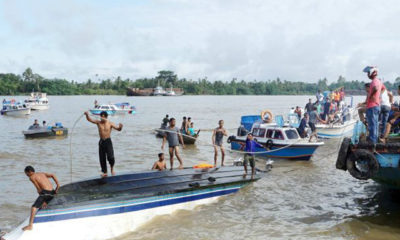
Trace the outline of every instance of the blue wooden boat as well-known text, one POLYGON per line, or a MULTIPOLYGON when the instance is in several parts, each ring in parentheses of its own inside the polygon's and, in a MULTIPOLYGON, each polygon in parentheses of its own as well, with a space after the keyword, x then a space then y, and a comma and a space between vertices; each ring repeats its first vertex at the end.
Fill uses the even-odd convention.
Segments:
POLYGON ((262 121, 260 116, 256 115, 250 115, 248 116, 242 116, 241 123, 236 136, 229 136, 228 141, 231 145, 231 149, 237 151, 244 151, 246 138, 247 138, 247 133, 251 132, 256 140, 266 148, 257 147, 255 151, 260 153, 255 156, 270 158, 279 158, 297 160, 309 160, 318 147, 323 145, 323 142, 309 142, 309 138, 301 138, 298 133, 297 129, 289 123, 285 124, 282 116, 278 116, 274 119, 276 123, 266 123, 262 121))
POLYGON ((62 186, 53 200, 48 204, 48 208, 39 210, 34 221, 33 231, 21 231, 22 226, 27 224, 27 220, 13 231, 3 237, 7 240, 36 240, 71 239, 75 240, 100 239, 111 239, 136 229, 156 216, 171 213, 179 209, 191 209, 200 204, 215 202, 219 197, 238 192, 240 188, 258 180, 260 176, 243 178, 243 167, 205 168, 201 169, 189 168, 171 171, 153 171, 130 173, 104 178, 91 179, 73 183, 62 186))
POLYGON ((400 188, 400 142, 397 138, 389 139, 388 143, 384 143, 372 144, 368 143, 364 140, 366 131, 364 126, 360 121, 357 124, 352 138, 343 138, 336 163, 336 168, 342 170, 347 171, 355 178, 361 180, 366 180, 371 179, 390 188, 400 188))

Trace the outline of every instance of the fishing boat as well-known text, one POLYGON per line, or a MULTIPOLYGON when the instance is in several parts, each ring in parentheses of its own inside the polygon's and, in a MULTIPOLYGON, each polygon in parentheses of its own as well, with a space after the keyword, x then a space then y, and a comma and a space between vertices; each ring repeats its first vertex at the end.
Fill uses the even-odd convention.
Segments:
POLYGON ((68 129, 64 127, 63 127, 62 123, 57 122, 54 126, 35 126, 33 125, 28 128, 28 130, 22 132, 26 138, 39 138, 48 137, 63 136, 67 136, 68 134, 68 129))
POLYGON ((366 180, 371 179, 390 188, 400 189, 400 141, 395 134, 393 137, 389 136, 388 143, 381 143, 373 144, 366 142, 365 138, 366 134, 366 130, 364 124, 358 121, 353 133, 353 137, 349 138, 347 137, 343 139, 339 151, 336 163, 336 168, 342 170, 347 171, 355 178, 361 180, 366 180))
POLYGON ((282 116, 275 116, 275 122, 266 123, 260 115, 250 115, 248 116, 242 116, 241 125, 238 129, 237 135, 230 136, 228 139, 228 143, 230 143, 232 150, 244 152, 246 139, 248 133, 252 133, 255 140, 265 147, 265 148, 256 147, 256 152, 261 152, 255 155, 257 156, 271 158, 279 158, 297 160, 309 160, 318 147, 323 145, 323 142, 309 142, 309 139, 300 137, 296 128, 290 123, 285 123, 282 116))
POLYGON ((234 167, 208 168, 186 168, 182 170, 137 172, 102 178, 91 179, 72 183, 61 187, 58 194, 48 205, 47 209, 40 209, 37 214, 31 231, 21 231, 22 227, 27 224, 28 219, 14 230, 4 236, 4 240, 52 240, 56 239, 81 240, 96 240, 111 239, 135 230, 156 216, 170 214, 179 209, 191 210, 198 205, 215 202, 219 197, 238 192, 243 187, 259 179, 260 175, 255 175, 254 178, 249 177, 243 178, 243 167, 234 167))
POLYGON ((25 104, 21 103, 22 102, 17 102, 14 100, 8 101, 4 100, 3 102, 3 106, 1 111, 1 115, 14 116, 25 116, 31 114, 31 108, 25 104))
MULTIPOLYGON (((200 130, 198 130, 196 134, 192 136, 187 134, 181 133, 184 144, 186 144, 190 145, 195 144, 196 141, 199 136, 200 130)), ((156 136, 156 137, 161 138, 163 138, 168 130, 167 126, 166 126, 162 124, 160 128, 155 130, 156 136)))
POLYGON ((49 101, 46 93, 38 92, 32 92, 29 98, 28 98, 24 101, 26 105, 30 106, 32 110, 45 110, 49 108, 49 101))

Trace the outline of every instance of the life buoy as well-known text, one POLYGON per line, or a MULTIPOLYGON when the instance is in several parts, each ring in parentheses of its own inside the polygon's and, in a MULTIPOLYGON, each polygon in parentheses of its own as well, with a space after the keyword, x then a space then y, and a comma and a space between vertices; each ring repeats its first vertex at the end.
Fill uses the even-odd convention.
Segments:
POLYGON ((336 166, 337 169, 346 170, 347 170, 346 163, 346 162, 348 155, 351 142, 351 139, 346 137, 347 138, 344 138, 340 147, 339 153, 337 157, 336 166))
POLYGON ((262 111, 261 114, 261 119, 266 123, 271 123, 273 119, 273 116, 272 112, 267 109, 267 110, 262 111), (268 118, 266 120, 265 115, 268 114, 268 118))
POLYGON ((229 144, 233 141, 236 140, 236 136, 232 135, 233 136, 229 136, 227 140, 227 144, 228 142, 229 144))
POLYGON ((348 156, 346 163, 347 169, 352 176, 357 179, 363 180, 367 180, 374 176, 377 172, 379 169, 379 164, 373 153, 368 150, 362 149, 357 149, 348 156), (360 165, 360 163, 364 165, 363 169, 358 169, 360 168, 356 165, 360 165))
POLYGON ((266 147, 269 149, 271 149, 273 145, 273 141, 270 139, 266 142, 266 147))

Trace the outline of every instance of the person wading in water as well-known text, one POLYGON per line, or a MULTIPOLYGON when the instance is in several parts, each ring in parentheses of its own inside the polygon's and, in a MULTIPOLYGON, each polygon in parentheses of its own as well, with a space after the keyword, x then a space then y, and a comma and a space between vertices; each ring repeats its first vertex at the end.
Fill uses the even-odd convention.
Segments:
POLYGON ((221 166, 224 166, 225 150, 224 152, 223 141, 223 136, 227 136, 227 134, 226 129, 222 126, 224 126, 224 122, 223 120, 219 120, 219 126, 213 130, 212 141, 214 148, 214 167, 218 166, 217 165, 218 151, 218 146, 220 149, 222 157, 221 166))
POLYGON ((175 154, 180 164, 178 169, 183 169, 183 162, 179 154, 179 139, 182 142, 182 147, 184 148, 185 147, 184 143, 183 138, 180 132, 180 129, 175 126, 176 122, 175 118, 171 118, 169 122, 169 127, 165 130, 165 134, 163 138, 161 149, 163 150, 164 148, 165 142, 167 139, 169 147, 170 163, 170 170, 174 169, 173 168, 173 166, 174 154, 175 154))
POLYGON ((123 125, 119 123, 118 127, 107 119, 108 115, 107 112, 104 111, 100 113, 101 120, 95 120, 90 117, 88 112, 85 112, 86 118, 89 122, 96 124, 98 128, 100 138, 99 145, 99 157, 101 168, 102 173, 101 177, 107 177, 107 167, 106 158, 110 164, 111 170, 111 174, 115 176, 114 167, 115 162, 112 142, 110 137, 112 128, 118 131, 122 131, 123 125))
POLYGON ((52 200, 55 194, 57 194, 58 190, 60 186, 57 178, 54 174, 46 173, 36 173, 34 168, 31 166, 27 166, 24 171, 26 175, 33 184, 37 190, 39 196, 34 203, 31 208, 31 213, 29 223, 30 224, 22 228, 24 231, 28 230, 32 230, 33 226, 33 222, 38 209, 42 208, 46 208, 48 203, 52 200), (53 186, 49 179, 51 177, 56 184, 56 188, 57 189, 53 190, 53 186))

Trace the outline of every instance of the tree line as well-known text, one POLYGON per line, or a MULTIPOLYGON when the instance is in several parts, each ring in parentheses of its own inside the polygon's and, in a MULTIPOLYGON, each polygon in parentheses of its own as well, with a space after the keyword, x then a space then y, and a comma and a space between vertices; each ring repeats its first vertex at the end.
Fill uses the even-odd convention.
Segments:
MULTIPOLYGON (((57 78, 49 79, 33 72, 29 67, 20 76, 12 73, 0 73, 0 95, 24 95, 30 93, 32 90, 45 92, 50 95, 125 95, 127 88, 153 88, 159 84, 167 89, 172 86, 175 88, 182 88, 187 95, 304 95, 315 94, 316 91, 334 90, 340 87, 344 87, 348 92, 363 94, 364 84, 365 82, 357 80, 347 81, 344 77, 340 76, 335 82, 328 83, 327 78, 319 79, 316 83, 296 82, 278 79, 262 81, 249 81, 239 80, 235 78, 230 81, 223 81, 219 80, 213 81, 208 80, 207 77, 201 79, 195 80, 183 78, 179 78, 174 72, 165 70, 158 72, 157 76, 153 78, 142 78, 134 80, 128 79, 123 79, 120 77, 95 80, 89 79, 84 82, 80 82, 57 78)), ((397 77, 394 82, 385 81, 385 86, 391 90, 395 90, 400 84, 400 77, 397 77)))

